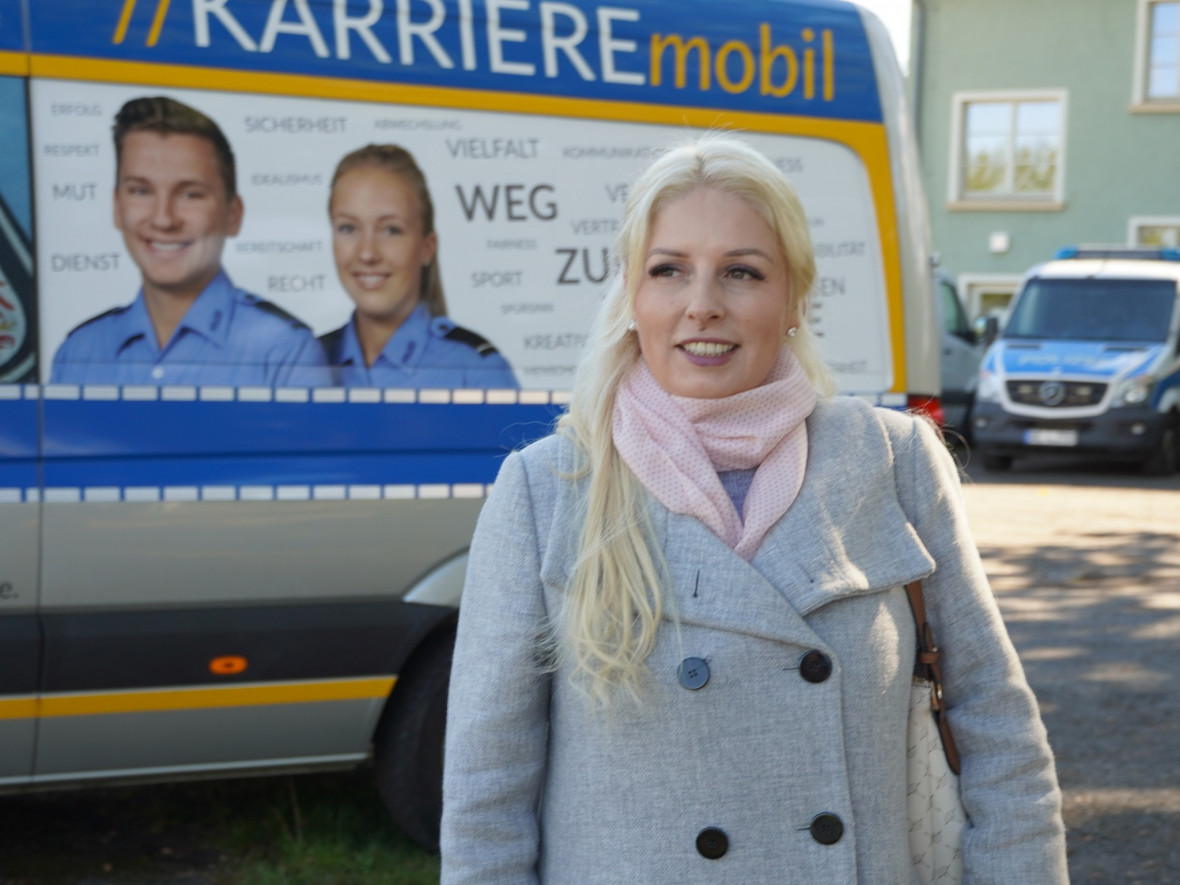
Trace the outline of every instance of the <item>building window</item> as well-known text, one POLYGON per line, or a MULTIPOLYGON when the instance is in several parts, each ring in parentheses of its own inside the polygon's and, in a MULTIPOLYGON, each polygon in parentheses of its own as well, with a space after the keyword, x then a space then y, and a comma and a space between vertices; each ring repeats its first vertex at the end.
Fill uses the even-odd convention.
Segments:
POLYGON ((971 204, 1051 204, 1060 202, 1062 191, 1066 102, 1064 91, 1031 93, 956 93, 954 110, 955 130, 951 190, 953 203, 960 203, 962 208, 972 208, 971 204))
POLYGON ((1140 0, 1136 57, 1136 75, 1133 104, 1142 110, 1160 109, 1175 110, 1180 103, 1180 0, 1140 0))
POLYGON ((1180 217, 1135 217, 1130 219, 1128 227, 1128 244, 1134 246, 1150 246, 1180 248, 1180 217))
POLYGON ((963 294, 967 312, 973 323, 977 334, 983 335, 986 317, 995 317, 1002 322, 1009 304, 1019 287, 1021 275, 1000 274, 996 275, 964 273, 957 278, 959 289, 963 294))
POLYGON ((1150 37, 1147 83, 1147 99, 1180 99, 1180 2, 1157 2, 1151 4, 1150 37))

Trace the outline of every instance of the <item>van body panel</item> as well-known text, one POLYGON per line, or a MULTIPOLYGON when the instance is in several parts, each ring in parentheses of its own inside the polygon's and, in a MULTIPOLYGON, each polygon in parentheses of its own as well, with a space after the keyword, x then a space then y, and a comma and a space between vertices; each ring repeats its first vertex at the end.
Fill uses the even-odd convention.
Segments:
POLYGON ((465 575, 467 543, 505 454, 551 431, 564 402, 598 302, 613 273, 609 253, 631 182, 657 151, 695 131, 736 130, 789 176, 805 204, 818 261, 811 322, 842 391, 895 407, 939 392, 938 323, 930 285, 925 205, 901 76, 880 21, 843 0, 760 0, 731 7, 722 21, 709 3, 542 4, 437 3, 433 20, 402 22, 392 0, 373 0, 374 19, 363 23, 339 3, 250 0, 186 4, 155 0, 0 0, 0 97, 31 175, 0 174, 0 207, 30 205, 36 212, 0 211, 0 267, 20 298, 0 319, 23 335, 0 380, 0 650, 17 663, 0 689, 0 788, 352 765, 370 755, 376 726, 423 656, 445 649, 465 575), (322 337, 346 327, 354 307, 337 280, 326 208, 333 165, 366 142, 402 144, 424 168, 433 200, 447 315, 438 330, 489 343, 514 370, 518 389, 408 381, 389 387, 236 383, 113 384, 95 375, 62 384, 53 360, 73 330, 133 303, 142 278, 110 216, 115 164, 111 118, 128 99, 164 94, 199 109, 224 129, 235 155, 244 222, 221 256, 231 282, 322 337))
POLYGON ((423 573, 465 550, 483 499, 391 500, 267 501, 45 504, 45 545, 70 550, 72 556, 47 558, 44 571, 43 610, 156 606, 232 605, 268 601, 339 601, 367 597, 394 601, 406 593, 423 573))
POLYGON ((364 700, 292 704, 267 704, 144 713, 43 717, 40 726, 35 780, 87 780, 108 777, 159 776, 168 769, 177 773, 233 764, 238 771, 290 765, 294 758, 308 764, 317 759, 338 765, 342 754, 350 754, 358 761, 366 757, 377 715, 384 700, 383 696, 364 700), (128 733, 138 736, 135 741, 126 741, 128 733))
POLYGON ((896 215, 889 227, 897 231, 900 253, 913 259, 900 261, 900 285, 907 296, 898 303, 903 307, 903 316, 894 318, 894 329, 904 330, 904 335, 895 335, 894 348, 907 354, 906 375, 899 383, 911 393, 933 397, 941 391, 941 381, 938 342, 938 315, 931 281, 927 272, 932 256, 926 199, 921 184, 921 170, 915 129, 905 87, 888 32, 876 16, 862 8, 861 15, 872 47, 877 81, 888 85, 880 90, 885 118, 895 120, 897 125, 886 127, 894 190, 893 204, 896 215))
POLYGON ((202 607, 61 613, 43 618, 45 634, 36 776, 113 771, 204 766, 229 763, 276 764, 290 758, 334 757, 343 752, 364 755, 383 705, 407 656, 436 625, 452 615, 450 608, 386 601, 324 602, 265 606, 202 607), (119 734, 136 734, 135 741, 117 740, 119 734))
POLYGON ((4 665, 0 670, 0 786, 8 782, 21 782, 30 775, 33 765, 36 731, 36 694, 39 682, 40 623, 33 614, 17 615, 6 611, 0 618, 0 646, 4 651, 4 665))

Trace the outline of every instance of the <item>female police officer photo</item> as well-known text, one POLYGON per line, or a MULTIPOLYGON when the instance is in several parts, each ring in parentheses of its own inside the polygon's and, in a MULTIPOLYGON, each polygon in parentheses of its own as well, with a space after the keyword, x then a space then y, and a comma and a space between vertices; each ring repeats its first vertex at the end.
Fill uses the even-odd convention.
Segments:
POLYGON ((917 638, 903 584, 919 578, 941 647, 950 721, 961 757, 964 881, 974 883, 1062 883, 1067 881, 1060 796, 1044 727, 981 567, 960 504, 957 472, 934 427, 922 419, 837 396, 807 325, 807 298, 816 270, 805 213, 792 187, 770 162, 732 136, 712 136, 660 156, 631 189, 617 245, 622 273, 603 302, 558 433, 508 456, 480 517, 470 554, 450 687, 441 843, 443 885, 509 883, 908 885, 916 881, 907 834, 907 718, 917 638))
POLYGON ((334 258, 340 282, 356 307, 348 324, 320 338, 341 386, 487 388, 515 388, 519 385, 509 364, 487 340, 448 319, 438 261, 438 235, 434 228, 434 208, 424 175, 410 153, 399 146, 370 144, 343 157, 334 172, 329 203, 334 258))

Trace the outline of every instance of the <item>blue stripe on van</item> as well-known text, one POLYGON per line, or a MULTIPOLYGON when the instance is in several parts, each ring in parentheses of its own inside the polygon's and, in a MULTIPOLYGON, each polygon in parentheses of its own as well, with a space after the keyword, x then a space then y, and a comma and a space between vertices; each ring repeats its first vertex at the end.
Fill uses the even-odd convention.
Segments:
MULTIPOLYGON (((550 405, 491 405, 352 403, 97 401, 43 399, 45 419, 43 483, 46 489, 76 489, 81 500, 89 499, 85 489, 120 490, 137 487, 204 486, 346 486, 492 483, 504 454, 550 432, 560 409, 550 405)), ((0 487, 27 488, 36 484, 35 463, 21 473, 14 462, 8 462, 9 478, 0 487)))
POLYGON ((494 405, 329 403, 166 402, 44 400, 45 460, 134 456, 178 456, 199 457, 289 454, 356 456, 363 453, 505 452, 548 434, 558 413, 557 407, 534 405, 494 405))
POLYGON ((225 453, 186 458, 153 458, 131 457, 82 459, 62 458, 45 461, 44 478, 45 488, 101 488, 122 489, 146 487, 211 486, 241 487, 359 485, 488 484, 494 480, 507 448, 494 451, 384 454, 370 453, 337 453, 325 455, 272 455, 242 456, 225 453))
MULTIPOLYGON (((38 410, 39 404, 36 400, 20 399, 10 399, 0 394, 0 465, 9 459, 36 458, 38 451, 38 410)), ((16 385, 5 385, 3 389, 4 394, 19 394, 21 388, 16 385)))
POLYGON ((23 0, 0 0, 0 51, 20 51, 26 49, 23 13, 23 0))

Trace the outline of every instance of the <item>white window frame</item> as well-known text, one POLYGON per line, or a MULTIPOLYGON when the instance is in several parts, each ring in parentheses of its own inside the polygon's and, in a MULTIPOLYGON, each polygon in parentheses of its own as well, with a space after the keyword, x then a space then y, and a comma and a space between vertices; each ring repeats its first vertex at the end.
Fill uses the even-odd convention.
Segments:
POLYGON ((952 94, 952 106, 947 208, 956 211, 1061 211, 1064 207, 1068 122, 1068 89, 1029 89, 1021 90, 957 91, 952 94), (1029 101, 1056 101, 1061 107, 1061 143, 1057 177, 1052 195, 1048 197, 963 198, 962 193, 964 181, 963 159, 965 110, 968 104, 984 102, 1024 102, 1029 101))
POLYGON ((1142 245, 1138 242, 1137 232, 1141 227, 1160 226, 1180 228, 1180 216, 1133 216, 1128 219, 1127 236, 1127 245, 1132 246, 1142 245))
POLYGON ((956 278, 959 292, 963 294, 966 309, 970 320, 974 321, 980 317, 982 312, 981 295, 982 290, 1010 290, 1014 298, 1023 279, 1022 274, 1003 274, 961 273, 956 278))
POLYGON ((1152 99, 1148 98, 1146 89, 1147 85, 1150 37, 1151 7, 1162 0, 1138 0, 1137 20, 1131 103, 1130 111, 1138 113, 1180 113, 1180 95, 1174 98, 1152 99))

